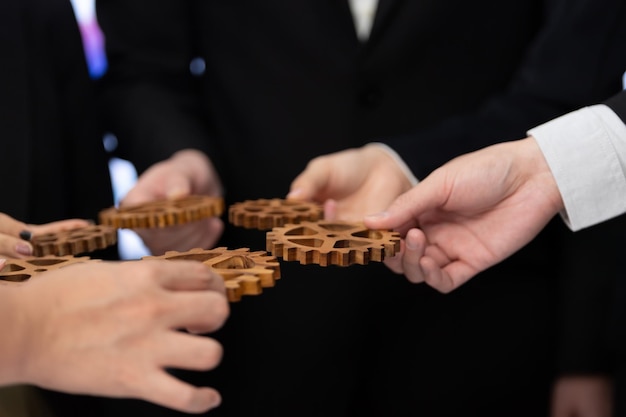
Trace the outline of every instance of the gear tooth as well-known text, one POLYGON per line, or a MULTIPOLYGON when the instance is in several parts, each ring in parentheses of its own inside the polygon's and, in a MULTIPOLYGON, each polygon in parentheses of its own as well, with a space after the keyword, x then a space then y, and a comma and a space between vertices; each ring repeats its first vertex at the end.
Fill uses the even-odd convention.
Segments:
POLYGON ((285 249, 284 245, 281 244, 276 242, 271 242, 270 250, 268 251, 270 252, 275 256, 279 258, 286 258, 287 256, 285 253, 285 249))

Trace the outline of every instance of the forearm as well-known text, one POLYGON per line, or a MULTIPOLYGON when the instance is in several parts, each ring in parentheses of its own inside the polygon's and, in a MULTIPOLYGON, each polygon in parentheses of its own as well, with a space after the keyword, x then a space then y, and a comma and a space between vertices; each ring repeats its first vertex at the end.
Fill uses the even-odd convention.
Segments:
POLYGON ((30 329, 25 310, 18 299, 18 295, 23 288, 0 285, 0 314, 3 318, 2 333, 2 340, 0 344, 0 386, 27 382, 21 372, 27 357, 26 347, 28 346, 25 330, 30 329))

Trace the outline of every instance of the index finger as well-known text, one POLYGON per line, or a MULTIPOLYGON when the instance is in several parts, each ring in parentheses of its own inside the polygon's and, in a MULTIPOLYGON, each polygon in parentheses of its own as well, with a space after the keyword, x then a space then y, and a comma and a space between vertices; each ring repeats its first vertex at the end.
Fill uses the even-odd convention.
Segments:
POLYGON ((58 232, 80 228, 89 226, 92 224, 90 221, 83 219, 67 219, 48 223, 39 225, 29 225, 29 230, 35 234, 57 233, 58 232))
POLYGON ((308 201, 316 199, 321 200, 326 200, 319 198, 322 191, 327 188, 329 180, 329 169, 325 159, 321 157, 317 157, 309 162, 306 167, 292 182, 290 186, 290 191, 286 198, 289 199, 295 199, 308 201))
POLYGON ((0 213, 0 233, 5 234, 12 235, 10 236, 18 237, 21 232, 29 227, 24 223, 15 219, 12 217, 4 213, 0 213))

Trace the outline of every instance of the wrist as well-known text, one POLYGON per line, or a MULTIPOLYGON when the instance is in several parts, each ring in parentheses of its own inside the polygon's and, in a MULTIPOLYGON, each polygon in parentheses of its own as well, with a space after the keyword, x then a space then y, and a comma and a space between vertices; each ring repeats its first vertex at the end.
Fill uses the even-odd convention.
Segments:
POLYGON ((538 191, 546 195, 551 202, 557 212, 564 209, 564 204, 555 178, 546 159, 543 154, 536 140, 532 136, 513 142, 515 155, 519 155, 520 159, 520 163, 515 165, 524 172, 522 175, 526 181, 533 182, 537 184, 538 191))
POLYGON ((386 165, 399 174, 396 176, 404 183, 403 186, 407 191, 419 182, 402 158, 400 157, 396 151, 384 143, 375 142, 366 145, 364 148, 369 149, 376 153, 384 156, 382 160, 386 162, 386 165))

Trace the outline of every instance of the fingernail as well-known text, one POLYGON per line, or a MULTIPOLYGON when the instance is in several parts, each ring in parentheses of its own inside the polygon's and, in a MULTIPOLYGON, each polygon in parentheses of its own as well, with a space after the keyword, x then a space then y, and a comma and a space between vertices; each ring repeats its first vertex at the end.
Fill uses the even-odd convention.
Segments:
POLYGON ((411 230, 409 230, 406 235, 405 238, 405 244, 406 248, 410 250, 414 250, 418 248, 419 244, 417 236, 415 236, 416 232, 417 231, 411 230))
POLYGON ((286 198, 298 198, 302 193, 302 189, 293 189, 295 190, 291 190, 287 195, 286 198))
POLYGON ((30 244, 26 243, 18 243, 15 248, 16 252, 19 254, 27 256, 31 256, 32 254, 32 248, 30 244))
POLYGON ((166 192, 166 197, 169 199, 178 199, 184 197, 188 195, 188 191, 186 188, 180 187, 176 187, 171 189, 166 192))
POLYGON ((28 241, 31 239, 32 235, 32 233, 31 232, 27 230, 24 230, 19 233, 19 237, 24 240, 28 241))
POLYGON ((418 246, 413 239, 412 239, 407 236, 407 237, 405 240, 405 244, 407 249, 414 250, 418 248, 418 246))

